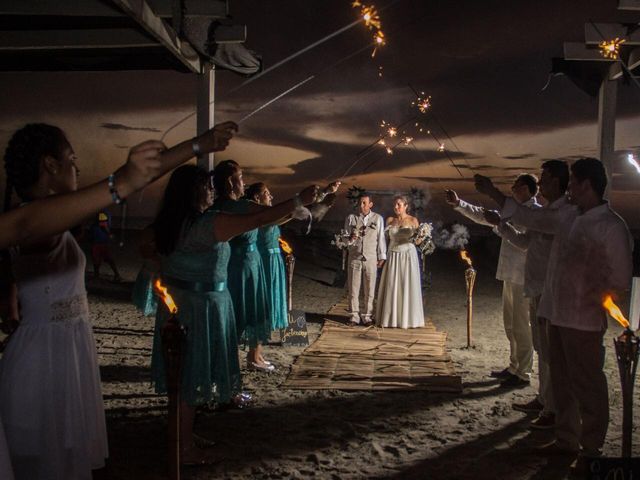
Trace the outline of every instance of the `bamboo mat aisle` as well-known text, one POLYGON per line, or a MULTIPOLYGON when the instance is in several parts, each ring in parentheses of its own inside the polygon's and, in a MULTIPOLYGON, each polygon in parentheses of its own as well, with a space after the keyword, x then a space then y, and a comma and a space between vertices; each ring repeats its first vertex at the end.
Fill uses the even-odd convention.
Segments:
MULTIPOLYGON (((284 388, 306 390, 416 390, 462 392, 461 376, 456 375, 450 356, 446 352, 446 332, 438 332, 430 320, 426 318, 426 327, 417 329, 391 329, 352 327, 326 319, 319 338, 302 353, 292 366, 290 374, 284 384, 284 388)), ((327 317, 342 317, 347 315, 346 300, 333 306, 327 313, 327 317)))

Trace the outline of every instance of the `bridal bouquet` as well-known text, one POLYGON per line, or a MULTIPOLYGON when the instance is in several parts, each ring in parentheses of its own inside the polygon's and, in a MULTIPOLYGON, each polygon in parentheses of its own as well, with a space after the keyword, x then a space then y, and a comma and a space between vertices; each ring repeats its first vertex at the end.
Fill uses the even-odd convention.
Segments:
POLYGON ((339 234, 334 234, 334 240, 330 243, 335 246, 340 250, 348 249, 347 248, 356 244, 356 243, 364 233, 364 229, 367 227, 362 227, 362 231, 357 228, 353 228, 352 232, 342 229, 339 234))
POLYGON ((432 237, 433 228, 431 224, 427 223, 421 223, 418 227, 414 233, 411 238, 412 242, 419 248, 423 256, 429 255, 434 252, 436 247, 432 237))

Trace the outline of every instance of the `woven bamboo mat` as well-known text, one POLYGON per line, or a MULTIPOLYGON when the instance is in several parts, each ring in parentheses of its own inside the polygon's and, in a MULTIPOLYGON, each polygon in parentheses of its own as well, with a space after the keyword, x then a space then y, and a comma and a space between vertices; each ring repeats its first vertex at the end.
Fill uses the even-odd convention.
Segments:
MULTIPOLYGON (((429 320, 424 328, 403 330, 391 329, 352 327, 326 319, 318 339, 303 352, 294 363, 284 386, 291 389, 330 390, 419 390, 457 392, 462 391, 461 378, 455 373, 450 357, 446 351, 446 333, 436 331, 435 327, 429 320)), ((334 316, 343 316, 335 312, 341 304, 337 304, 328 313, 334 316)))

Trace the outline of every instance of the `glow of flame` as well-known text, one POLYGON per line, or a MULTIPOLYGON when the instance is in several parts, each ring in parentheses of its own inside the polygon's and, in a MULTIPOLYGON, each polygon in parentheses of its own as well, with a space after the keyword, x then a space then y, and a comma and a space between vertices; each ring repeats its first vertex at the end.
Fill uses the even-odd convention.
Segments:
POLYGON ((609 58, 615 60, 617 60, 619 56, 619 50, 622 43, 623 43, 627 40, 616 37, 615 39, 607 41, 603 41, 599 44, 600 52, 604 58, 609 58))
POLYGON ((285 254, 292 254, 293 250, 289 244, 282 237, 278 237, 278 241, 281 248, 285 254))
POLYGON ((627 157, 628 162, 635 168, 638 174, 640 174, 640 165, 636 159, 633 154, 629 154, 627 157))
POLYGON ((172 297, 168 292, 167 288, 161 284, 160 278, 155 281, 155 287, 157 292, 167 307, 171 314, 175 314, 178 312, 178 308, 174 301, 172 297))
POLYGON ((628 320, 624 316, 618 306, 614 303, 611 295, 607 295, 604 300, 602 304, 612 318, 613 318, 624 328, 629 328, 630 324, 628 320))
POLYGON ((460 252, 460 256, 462 260, 463 260, 467 263, 469 267, 472 267, 472 263, 471 259, 468 255, 467 251, 465 250, 461 250, 460 252))

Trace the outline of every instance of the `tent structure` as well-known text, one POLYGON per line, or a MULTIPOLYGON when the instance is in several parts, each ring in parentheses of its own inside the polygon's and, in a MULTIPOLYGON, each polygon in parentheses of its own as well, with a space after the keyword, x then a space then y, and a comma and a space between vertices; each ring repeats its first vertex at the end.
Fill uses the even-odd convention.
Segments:
MULTIPOLYGON (((131 70, 174 70, 198 75, 197 108, 197 129, 199 134, 214 125, 215 70, 219 68, 230 69, 247 76, 260 70, 260 60, 242 45, 246 38, 246 26, 232 24, 229 15, 229 0, 0 0, 0 71, 98 71, 131 70)), ((198 159, 198 163, 206 168, 213 168, 213 153, 198 159)))

